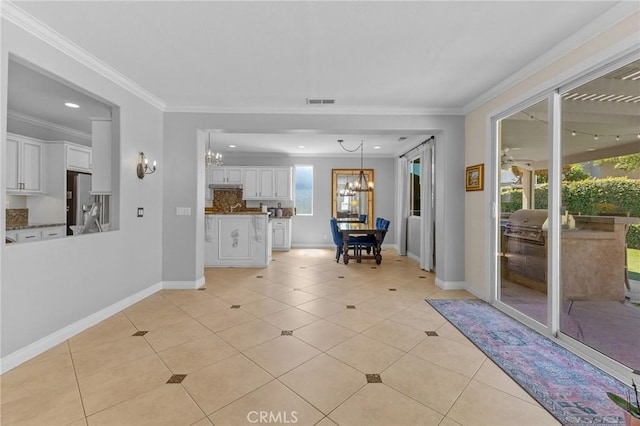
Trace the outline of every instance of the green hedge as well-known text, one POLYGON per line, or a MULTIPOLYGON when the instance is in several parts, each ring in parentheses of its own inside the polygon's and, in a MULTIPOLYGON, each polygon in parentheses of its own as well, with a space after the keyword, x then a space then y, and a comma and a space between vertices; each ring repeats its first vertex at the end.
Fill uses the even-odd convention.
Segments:
MULTIPOLYGON (((570 212, 579 212, 584 215, 595 215, 599 213, 616 212, 629 212, 632 217, 640 217, 640 180, 634 180, 623 177, 618 178, 592 179, 579 181, 563 182, 562 187, 562 203, 570 212)), ((504 188, 501 193, 502 207, 502 212, 512 212, 522 208, 522 189, 504 188)), ((544 209, 548 208, 548 185, 544 184, 535 189, 535 209, 544 209)), ((640 249, 640 226, 632 225, 627 237, 627 243, 630 248, 640 249)))

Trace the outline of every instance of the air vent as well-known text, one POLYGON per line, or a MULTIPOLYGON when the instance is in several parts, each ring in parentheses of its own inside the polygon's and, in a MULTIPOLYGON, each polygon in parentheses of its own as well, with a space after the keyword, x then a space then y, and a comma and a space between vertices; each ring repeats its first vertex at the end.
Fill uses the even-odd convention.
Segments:
POLYGON ((335 99, 324 99, 306 98, 306 103, 310 105, 320 105, 335 104, 335 99))

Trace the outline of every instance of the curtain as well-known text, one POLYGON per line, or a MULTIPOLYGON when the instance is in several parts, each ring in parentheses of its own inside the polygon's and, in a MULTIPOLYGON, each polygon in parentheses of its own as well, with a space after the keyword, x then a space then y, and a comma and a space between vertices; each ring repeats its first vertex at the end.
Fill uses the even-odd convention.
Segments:
POLYGON ((396 216, 398 219, 398 227, 397 227, 399 236, 398 241, 398 255, 407 255, 407 232, 408 210, 409 204, 408 200, 409 194, 409 180, 408 165, 409 161, 407 157, 403 156, 398 159, 398 165, 397 170, 398 176, 397 180, 398 184, 397 193, 399 198, 397 203, 396 216))
POLYGON ((429 271, 433 271, 435 266, 434 262, 435 254, 434 236, 435 232, 434 208, 435 196, 434 192, 435 188, 434 182, 435 172, 434 168, 435 164, 435 155, 434 157, 435 146, 434 139, 420 147, 421 172, 421 252, 421 268, 429 271))

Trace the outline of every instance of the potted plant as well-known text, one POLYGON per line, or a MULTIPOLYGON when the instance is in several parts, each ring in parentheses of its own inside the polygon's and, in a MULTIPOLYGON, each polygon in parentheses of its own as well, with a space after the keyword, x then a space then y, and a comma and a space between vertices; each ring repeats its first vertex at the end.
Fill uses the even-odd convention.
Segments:
POLYGON ((626 399, 618 395, 614 394, 610 392, 607 392, 607 396, 617 405, 625 410, 624 417, 626 426, 640 426, 640 404, 638 398, 638 391, 635 383, 632 379, 632 387, 634 391, 635 397, 635 406, 631 400, 631 396, 629 392, 627 392, 626 399))

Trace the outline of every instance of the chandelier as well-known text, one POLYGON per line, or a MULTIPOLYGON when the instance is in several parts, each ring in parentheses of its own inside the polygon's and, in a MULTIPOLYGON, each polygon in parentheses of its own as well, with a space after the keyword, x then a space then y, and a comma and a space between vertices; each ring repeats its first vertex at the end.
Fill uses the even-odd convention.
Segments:
POLYGON ((211 148, 211 133, 208 133, 208 144, 205 157, 205 163, 207 167, 217 166, 221 166, 223 164, 222 159, 222 153, 214 152, 211 148))
POLYGON ((346 183, 344 188, 339 193, 340 195, 345 196, 354 196, 358 192, 366 192, 374 190, 374 183, 372 180, 368 180, 363 168, 363 153, 364 143, 362 140, 359 146, 351 150, 344 147, 343 140, 338 140, 339 143, 342 149, 348 152, 355 152, 360 149, 360 160, 361 166, 357 178, 353 181, 346 183))

